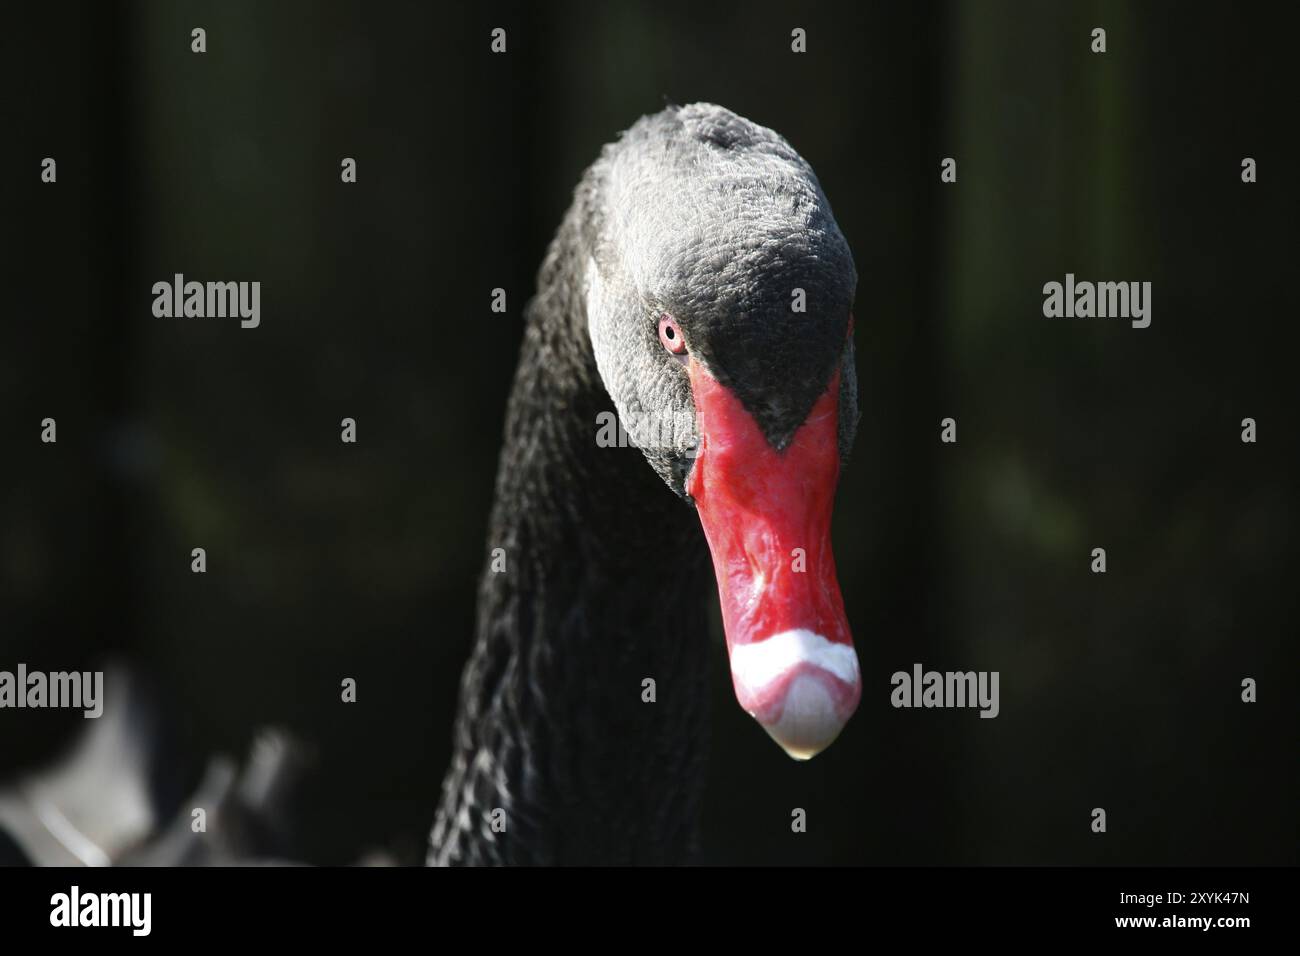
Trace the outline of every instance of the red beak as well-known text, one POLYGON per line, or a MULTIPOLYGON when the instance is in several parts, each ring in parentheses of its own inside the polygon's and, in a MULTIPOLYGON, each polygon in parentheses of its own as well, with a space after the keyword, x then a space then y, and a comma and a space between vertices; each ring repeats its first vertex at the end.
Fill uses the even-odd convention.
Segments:
POLYGON ((856 708, 861 690, 859 667, 843 607, 830 540, 831 512, 839 471, 838 429, 839 371, 787 448, 776 452, 740 401, 692 358, 688 366, 702 442, 686 488, 696 505, 713 557, 735 692, 742 705, 794 759, 807 759, 829 746, 856 708))

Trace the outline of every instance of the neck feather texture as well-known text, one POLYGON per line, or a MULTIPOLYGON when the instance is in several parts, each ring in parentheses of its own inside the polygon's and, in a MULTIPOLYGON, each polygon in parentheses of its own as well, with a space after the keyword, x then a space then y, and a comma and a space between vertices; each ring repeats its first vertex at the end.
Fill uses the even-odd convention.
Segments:
POLYGON ((581 272, 585 265, 575 213, 570 213, 539 273, 539 292, 526 311, 526 330, 511 398, 487 548, 490 558, 480 586, 476 643, 463 677, 453 754, 433 832, 429 861, 438 864, 597 864, 689 862, 695 855, 707 736, 708 635, 706 598, 713 584, 697 516, 661 482, 636 448, 604 448, 595 444, 599 413, 614 411, 596 368, 586 329, 581 272), (504 548, 505 572, 491 570, 491 552, 504 548), (654 679, 656 702, 643 702, 643 680, 654 679))

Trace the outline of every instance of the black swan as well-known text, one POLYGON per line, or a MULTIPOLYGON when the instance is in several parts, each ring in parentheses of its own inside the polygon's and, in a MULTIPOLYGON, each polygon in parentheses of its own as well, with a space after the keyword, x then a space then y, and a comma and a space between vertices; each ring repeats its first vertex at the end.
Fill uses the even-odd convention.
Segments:
MULTIPOLYGON (((861 682, 834 568, 829 531, 834 490, 858 420, 851 311, 857 272, 812 168, 778 135, 715 105, 672 107, 638 122, 587 171, 540 270, 508 411, 479 603, 477 639, 464 675, 453 749, 427 856, 432 864, 678 863, 696 859, 707 724, 709 545, 737 699, 790 755, 805 760, 830 744, 858 704, 861 682), (611 419, 625 428, 627 441, 607 441, 611 419)), ((64 763, 0 792, 0 863, 186 865, 289 861, 290 793, 306 755, 278 733, 261 736, 244 769, 216 759, 189 801, 164 800, 153 778, 163 764, 155 703, 123 672, 110 679, 113 706, 64 763), (218 825, 196 833, 190 807, 207 807, 218 825), (159 808, 179 805, 169 824, 159 808)))
POLYGON ((708 544, 712 558, 737 699, 790 755, 806 759, 830 744, 859 702, 860 678, 829 545, 832 498, 858 419, 851 314, 857 271, 813 170, 782 137, 719 106, 671 107, 637 122, 587 170, 540 269, 508 410, 478 610, 477 639, 462 684, 453 755, 431 837, 430 864, 676 863, 695 858, 706 739, 708 544), (621 448, 596 439, 613 411, 627 433, 621 448))

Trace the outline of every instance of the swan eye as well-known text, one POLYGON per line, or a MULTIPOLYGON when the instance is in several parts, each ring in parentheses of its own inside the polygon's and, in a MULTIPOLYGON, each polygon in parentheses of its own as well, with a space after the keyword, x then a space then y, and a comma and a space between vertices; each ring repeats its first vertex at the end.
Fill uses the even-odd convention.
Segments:
POLYGON ((684 356, 686 352, 686 344, 680 328, 676 321, 669 315, 662 315, 659 321, 658 331, 660 342, 667 351, 676 356, 684 356))

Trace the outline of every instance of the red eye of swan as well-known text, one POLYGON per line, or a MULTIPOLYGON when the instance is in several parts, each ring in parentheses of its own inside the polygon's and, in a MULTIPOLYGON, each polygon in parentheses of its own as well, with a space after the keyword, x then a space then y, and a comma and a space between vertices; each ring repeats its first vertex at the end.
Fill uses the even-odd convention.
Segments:
POLYGON ((660 319, 658 329, 659 339, 664 348, 673 355, 684 355, 686 351, 686 344, 680 328, 676 321, 670 315, 663 315, 660 319))

